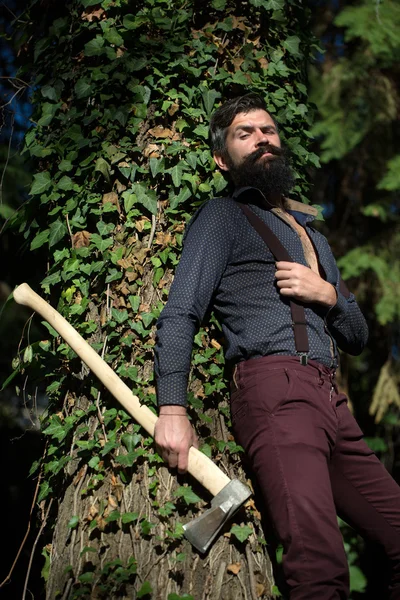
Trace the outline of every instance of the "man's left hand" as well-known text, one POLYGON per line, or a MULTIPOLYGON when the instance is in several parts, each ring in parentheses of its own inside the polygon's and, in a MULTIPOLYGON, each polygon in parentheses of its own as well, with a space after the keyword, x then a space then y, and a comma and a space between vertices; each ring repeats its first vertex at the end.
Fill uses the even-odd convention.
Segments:
POLYGON ((337 296, 335 288, 308 267, 295 262, 278 261, 276 264, 277 269, 276 274, 277 285, 281 295, 290 297, 306 303, 318 303, 330 307, 335 305, 337 301, 337 296))

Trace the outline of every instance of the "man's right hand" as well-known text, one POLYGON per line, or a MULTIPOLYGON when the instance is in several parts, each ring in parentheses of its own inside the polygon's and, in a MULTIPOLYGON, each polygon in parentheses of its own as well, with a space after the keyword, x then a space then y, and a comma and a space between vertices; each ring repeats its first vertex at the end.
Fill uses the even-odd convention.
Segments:
POLYGON ((178 473, 186 473, 188 465, 188 454, 191 446, 198 448, 198 439, 196 434, 188 419, 185 407, 174 405, 161 406, 158 420, 155 426, 155 432, 154 437, 158 451, 170 468, 178 468, 178 473))

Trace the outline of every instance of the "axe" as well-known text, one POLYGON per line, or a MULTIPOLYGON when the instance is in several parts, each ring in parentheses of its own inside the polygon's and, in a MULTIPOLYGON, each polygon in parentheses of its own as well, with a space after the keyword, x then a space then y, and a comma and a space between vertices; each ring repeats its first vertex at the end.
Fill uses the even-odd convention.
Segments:
MULTIPOLYGON (((16 288, 13 293, 15 301, 19 304, 27 306, 37 312, 54 328, 127 411, 150 435, 154 437, 154 430, 157 417, 147 406, 143 405, 130 389, 111 368, 68 322, 42 298, 31 289, 28 284, 24 283, 16 288)), ((225 523, 251 495, 250 489, 238 480, 232 480, 224 473, 205 455, 192 446, 189 451, 188 464, 188 472, 208 490, 214 497, 211 502, 211 507, 191 522, 183 526, 185 536, 198 551, 205 552, 209 547, 225 523)))

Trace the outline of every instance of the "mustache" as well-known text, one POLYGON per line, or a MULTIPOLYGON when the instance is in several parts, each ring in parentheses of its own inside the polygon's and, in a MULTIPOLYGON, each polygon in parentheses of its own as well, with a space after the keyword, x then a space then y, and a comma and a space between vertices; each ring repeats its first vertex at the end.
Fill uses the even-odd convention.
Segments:
POLYGON ((267 152, 271 153, 271 154, 276 156, 280 156, 280 157, 284 155, 284 151, 282 148, 269 144, 268 144, 261 147, 252 153, 247 156, 245 160, 247 164, 251 164, 255 162, 260 158, 267 152))

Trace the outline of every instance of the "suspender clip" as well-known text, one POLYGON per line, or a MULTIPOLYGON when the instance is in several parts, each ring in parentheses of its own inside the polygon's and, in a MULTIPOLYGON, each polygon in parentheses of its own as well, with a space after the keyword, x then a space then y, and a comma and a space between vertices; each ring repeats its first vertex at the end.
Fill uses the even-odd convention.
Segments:
POLYGON ((307 366, 308 362, 308 357, 307 353, 299 353, 300 364, 303 366, 307 366))

